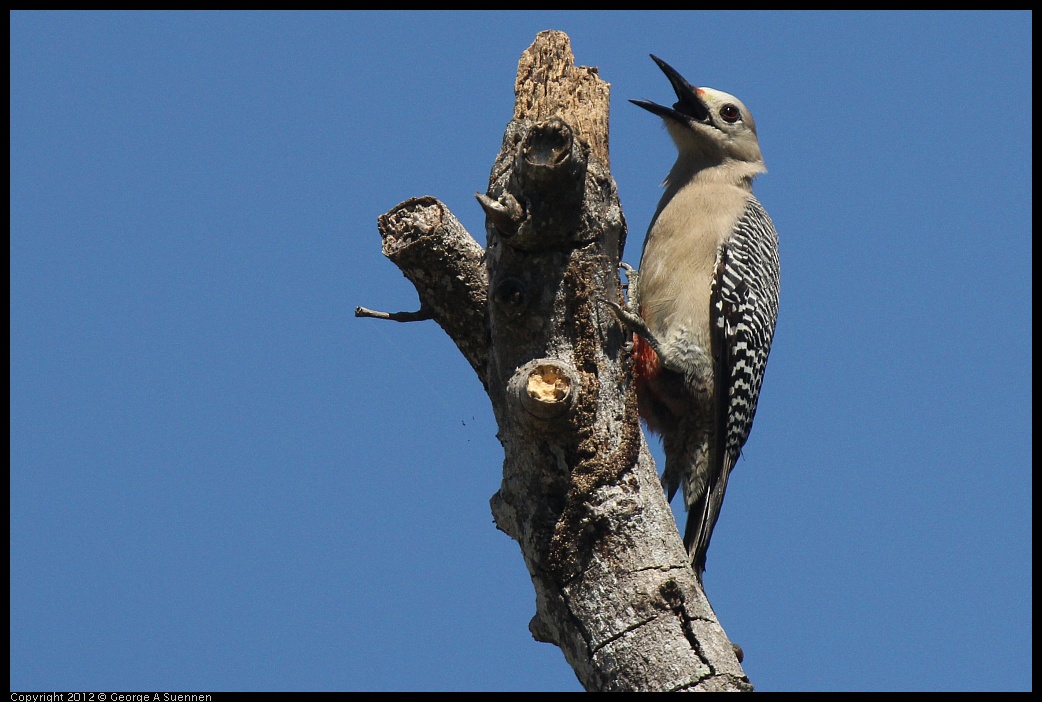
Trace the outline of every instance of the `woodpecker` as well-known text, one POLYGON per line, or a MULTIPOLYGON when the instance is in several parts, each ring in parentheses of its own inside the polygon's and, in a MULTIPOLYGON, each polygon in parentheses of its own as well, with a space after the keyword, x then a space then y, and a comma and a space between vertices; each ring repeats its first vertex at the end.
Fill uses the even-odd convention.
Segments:
POLYGON ((639 272, 625 266, 629 283, 629 308, 611 304, 622 321, 634 331, 633 360, 639 411, 651 430, 662 435, 666 459, 662 481, 670 502, 681 487, 688 513, 684 542, 699 580, 705 569, 706 553, 725 493, 728 478, 749 435, 773 337, 778 308, 780 276, 777 234, 770 218, 752 192, 752 179, 766 171, 753 118, 743 103, 733 96, 715 89, 693 87, 667 63, 651 55, 671 83, 678 99, 671 108, 644 100, 630 101, 662 118, 679 154, 664 183, 665 190, 645 237, 639 272))

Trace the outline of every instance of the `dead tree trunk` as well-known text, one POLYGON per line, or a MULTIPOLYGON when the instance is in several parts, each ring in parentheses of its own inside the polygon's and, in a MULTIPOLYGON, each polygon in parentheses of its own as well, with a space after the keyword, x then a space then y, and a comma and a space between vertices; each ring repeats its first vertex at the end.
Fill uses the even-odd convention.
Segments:
POLYGON ((483 250, 441 202, 429 197, 407 200, 378 219, 384 252, 418 288, 421 311, 388 315, 359 308, 355 314, 409 321, 434 318, 452 338, 480 378, 491 399, 505 453, 502 487, 490 500, 497 526, 518 542, 535 586, 537 611, 529 626, 534 638, 560 647, 586 690, 748 690, 752 689, 690 566, 640 428, 624 348, 629 337, 602 299, 620 300, 618 268, 627 230, 607 158, 609 87, 592 68, 575 66, 567 35, 546 30, 522 56, 517 71, 515 112, 492 170, 487 194, 477 196, 486 212, 487 249, 483 250))

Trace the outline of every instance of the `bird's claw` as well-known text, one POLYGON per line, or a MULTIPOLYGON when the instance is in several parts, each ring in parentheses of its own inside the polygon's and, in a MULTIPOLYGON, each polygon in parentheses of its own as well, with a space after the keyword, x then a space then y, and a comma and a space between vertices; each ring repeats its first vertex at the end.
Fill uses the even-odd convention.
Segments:
POLYGON ((678 363, 671 355, 667 354, 660 341, 652 332, 643 318, 636 313, 631 308, 600 297, 600 301, 612 308, 622 325, 644 341, 656 354, 665 368, 680 373, 684 373, 684 366, 678 363))
POLYGON ((638 271, 626 262, 620 262, 620 266, 626 277, 626 288, 630 294, 631 300, 634 296, 637 288, 638 271))
POLYGON ((642 318, 629 307, 625 307, 615 302, 602 298, 600 301, 609 306, 613 311, 624 327, 651 343, 653 347, 658 345, 646 323, 642 318))

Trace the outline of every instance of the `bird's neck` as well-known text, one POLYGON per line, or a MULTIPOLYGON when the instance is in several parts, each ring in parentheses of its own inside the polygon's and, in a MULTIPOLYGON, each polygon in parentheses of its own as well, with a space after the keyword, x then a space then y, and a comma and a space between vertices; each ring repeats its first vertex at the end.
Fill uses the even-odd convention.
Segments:
POLYGON ((761 162, 753 163, 728 159, 713 159, 701 154, 681 154, 665 180, 667 190, 677 191, 691 184, 722 185, 731 185, 751 192, 753 179, 766 170, 761 162))

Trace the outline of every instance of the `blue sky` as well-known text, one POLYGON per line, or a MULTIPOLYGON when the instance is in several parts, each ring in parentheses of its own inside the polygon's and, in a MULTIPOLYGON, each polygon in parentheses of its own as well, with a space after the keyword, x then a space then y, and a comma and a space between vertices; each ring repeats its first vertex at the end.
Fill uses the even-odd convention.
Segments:
POLYGON ((675 152, 659 120, 626 100, 673 101, 671 87, 647 54, 663 57, 693 83, 735 93, 753 110, 769 172, 754 187, 781 235, 783 301, 754 431, 734 473, 709 555, 705 586, 725 630, 746 651, 745 670, 760 690, 1026 690, 1031 688, 1031 15, 1027 13, 472 13, 140 14, 15 12, 11 19, 11 688, 18 690, 572 690, 580 687, 560 652, 527 633, 535 597, 517 545, 493 526, 488 501, 500 482, 502 454, 487 398, 466 362, 434 322, 407 324, 354 319, 356 304, 391 311, 416 309, 415 290, 381 254, 375 218, 410 196, 436 195, 483 244, 483 215, 472 194, 483 190, 512 108, 517 58, 543 28, 566 31, 579 64, 596 66, 611 85, 611 161, 630 231, 625 259, 634 264, 675 152))

